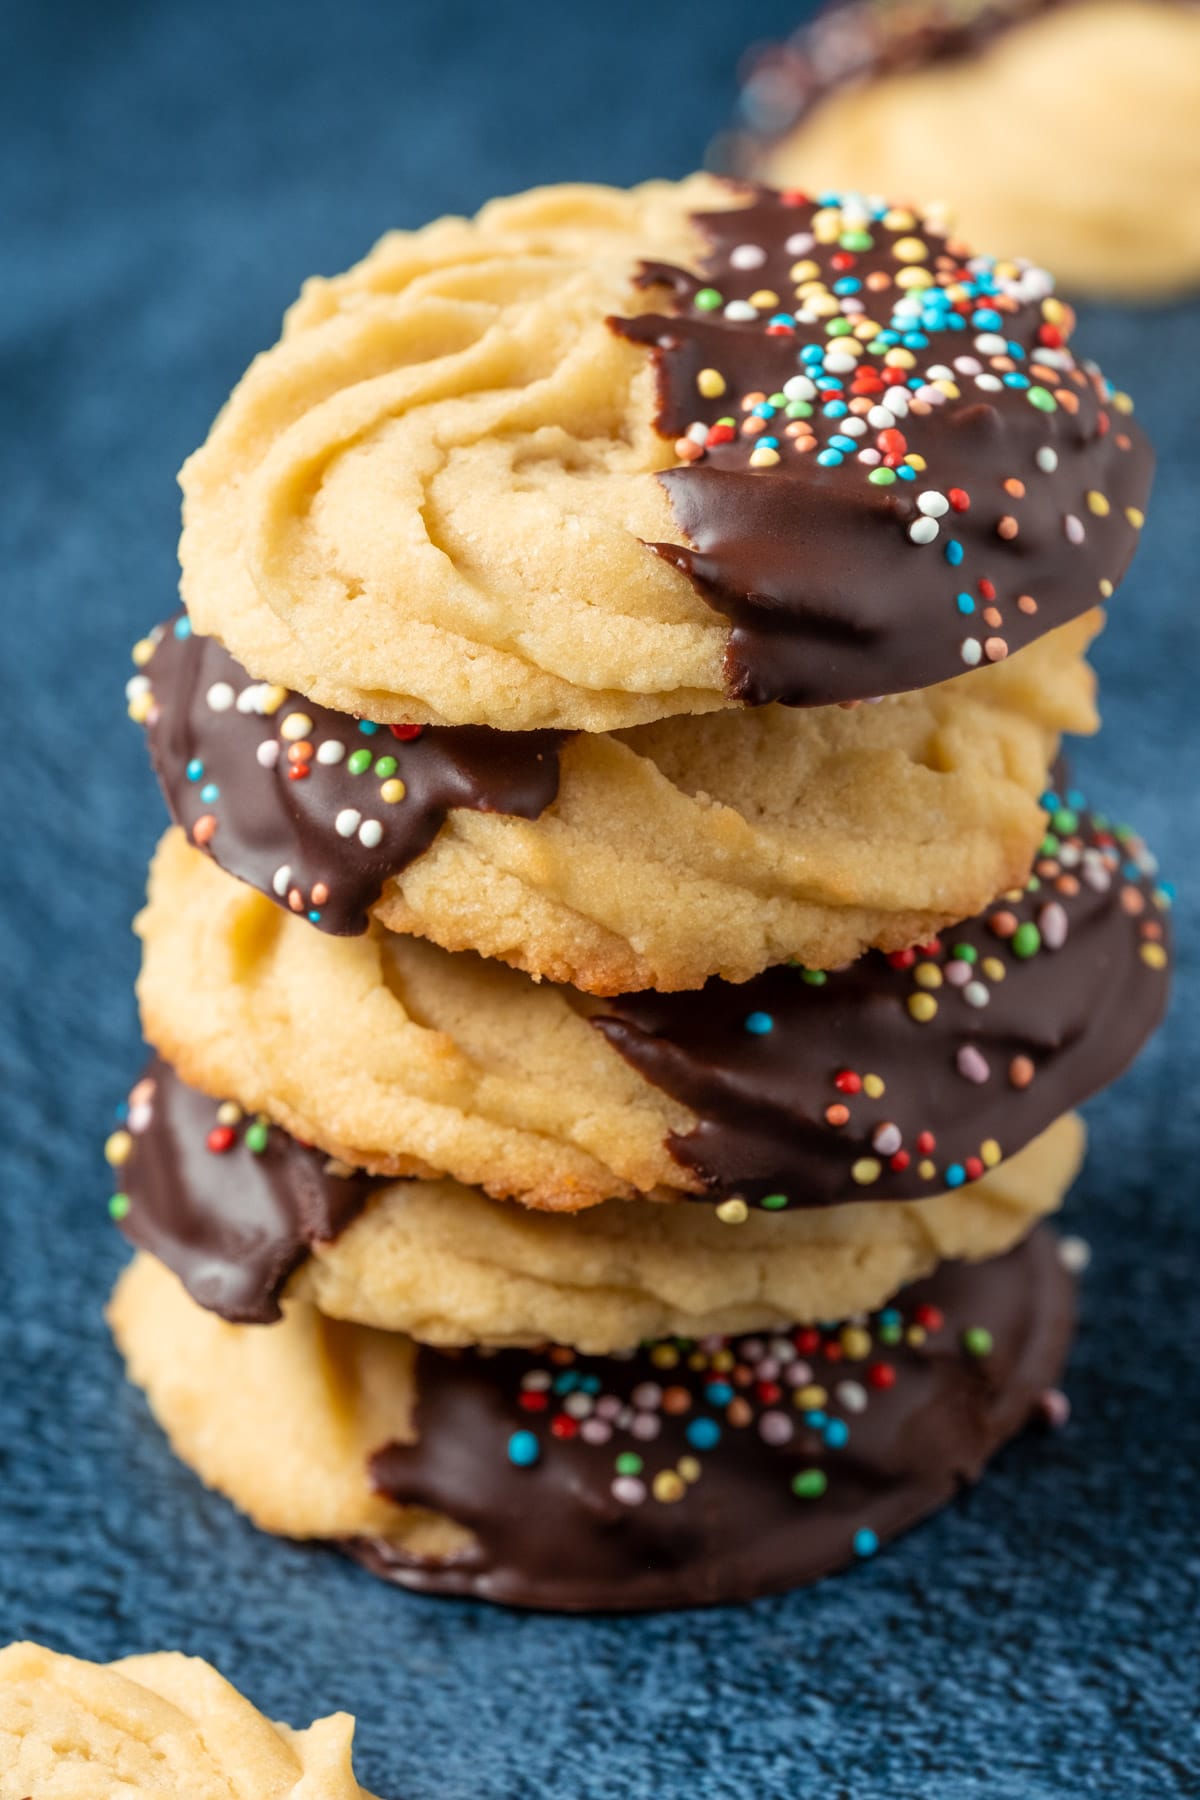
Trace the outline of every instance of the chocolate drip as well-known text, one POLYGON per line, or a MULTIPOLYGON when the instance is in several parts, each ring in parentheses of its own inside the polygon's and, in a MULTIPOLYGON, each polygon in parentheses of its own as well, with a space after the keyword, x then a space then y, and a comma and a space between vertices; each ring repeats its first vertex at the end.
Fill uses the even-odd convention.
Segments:
POLYGON ((334 934, 365 931, 367 914, 388 881, 428 849, 452 808, 538 817, 558 795, 559 751, 568 734, 549 730, 509 733, 482 726, 444 727, 382 726, 331 710, 285 689, 255 682, 215 639, 193 636, 183 616, 163 627, 141 677, 134 677, 133 700, 144 710, 153 762, 173 820, 226 871, 334 934))
POLYGON ((1053 797, 1052 825, 1029 887, 919 949, 892 956, 873 951, 844 969, 819 975, 784 964, 739 987, 713 979, 700 991, 663 995, 646 991, 606 1002, 591 1022, 640 1074, 698 1115, 696 1128, 668 1140, 675 1159, 705 1182, 709 1200, 736 1195, 772 1210, 871 1199, 915 1199, 976 1178, 1122 1072, 1163 1015, 1167 994, 1164 909, 1168 899, 1139 840, 1053 797))
POLYGON ((830 704, 921 688, 1006 655, 1084 611, 1119 582, 1133 551, 1153 471, 1150 446, 1097 371, 1078 367, 1065 345, 1073 321, 1042 272, 965 256, 927 222, 865 206, 858 224, 816 242, 831 211, 801 197, 756 188, 748 207, 696 216, 711 251, 702 260, 705 285, 689 272, 647 264, 642 282, 670 289, 672 312, 609 321, 617 333, 650 349, 658 369, 658 431, 675 440, 685 461, 659 475, 684 541, 653 545, 733 627, 725 656, 730 695, 749 703, 830 704), (864 351, 853 333, 866 320, 881 328, 864 351), (824 286, 814 313, 801 290, 816 280, 824 286), (925 290, 902 285, 914 275, 931 280, 925 290))
POLYGON ((863 1325, 749 1338, 647 1346, 628 1359, 581 1357, 565 1351, 448 1354, 421 1347, 416 1364, 415 1445, 390 1444, 371 1460, 375 1486, 392 1500, 451 1517, 474 1533, 475 1548, 443 1561, 420 1560, 376 1539, 342 1545, 376 1573, 406 1588, 564 1611, 634 1610, 743 1601, 813 1581, 867 1554, 949 1501, 1026 1421, 1062 1371, 1072 1328, 1073 1290, 1051 1234, 1041 1229, 1021 1247, 984 1265, 947 1264, 863 1325))
POLYGON ((169 1266, 199 1304, 238 1324, 267 1324, 281 1318, 280 1297, 290 1277, 318 1242, 334 1240, 358 1215, 381 1182, 342 1166, 263 1120, 237 1115, 233 1123, 222 1123, 226 1108, 184 1084, 166 1062, 154 1057, 131 1095, 126 1122, 129 1143, 119 1165, 122 1190, 111 1210, 128 1239, 169 1266))

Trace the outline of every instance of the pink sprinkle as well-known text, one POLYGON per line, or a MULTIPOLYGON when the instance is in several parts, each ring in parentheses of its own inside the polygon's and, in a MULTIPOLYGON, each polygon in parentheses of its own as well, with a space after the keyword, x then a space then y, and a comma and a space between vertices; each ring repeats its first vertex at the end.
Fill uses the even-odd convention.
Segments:
POLYGON ((1048 1389, 1039 1397, 1038 1411, 1045 1424, 1052 1429, 1062 1429, 1069 1420, 1071 1411, 1069 1399, 1060 1389, 1048 1389))
POLYGON ((791 1441, 794 1434, 794 1426, 792 1421, 784 1412, 773 1410, 764 1412, 759 1421, 759 1433, 765 1443, 774 1446, 781 1446, 791 1441))
POLYGON ((1068 937, 1069 924, 1068 915, 1059 902, 1049 902, 1038 913, 1037 923, 1042 941, 1050 949, 1060 949, 1068 937))
POLYGON ((990 1066, 979 1050, 974 1045, 964 1045, 958 1051, 956 1061, 958 1071, 961 1076, 972 1083, 982 1084, 990 1078, 990 1066))

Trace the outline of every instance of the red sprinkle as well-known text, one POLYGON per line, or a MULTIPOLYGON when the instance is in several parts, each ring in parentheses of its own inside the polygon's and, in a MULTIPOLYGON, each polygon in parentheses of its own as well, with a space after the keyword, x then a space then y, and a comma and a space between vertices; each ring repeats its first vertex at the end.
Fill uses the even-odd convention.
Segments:
POLYGON ((872 1363, 866 1371, 868 1384, 875 1389, 882 1390, 889 1389, 895 1385, 896 1375, 895 1368, 888 1364, 880 1363, 872 1363))
POLYGON ((389 730, 394 737, 403 742, 411 741, 421 736, 425 728, 422 724, 394 724, 389 724, 389 730))
POLYGON ((956 487, 949 490, 947 497, 953 510, 957 512, 966 512, 970 506, 970 497, 966 491, 956 487))
POLYGON ((709 429, 705 441, 707 447, 713 447, 733 442, 736 436, 735 429, 731 426, 716 424, 709 429))
POLYGON ((916 1140, 916 1149, 918 1154, 922 1156, 931 1155, 936 1146, 936 1137, 931 1131, 921 1131, 916 1140))
POLYGON ((977 1157, 970 1157, 965 1160, 964 1166, 967 1177, 972 1181, 980 1179, 984 1172, 984 1163, 977 1157))
POLYGON ((210 1130, 206 1139, 207 1148, 212 1152, 218 1154, 226 1153, 235 1145, 236 1135, 232 1127, 223 1125, 216 1125, 210 1130))
POLYGON ((524 1410, 532 1412, 540 1412, 546 1409, 548 1402, 548 1397, 545 1392, 534 1390, 521 1391, 519 1398, 519 1404, 524 1410))
POLYGON ((834 1076, 834 1084, 838 1091, 846 1094, 855 1095, 861 1091, 862 1085, 861 1077, 852 1070, 842 1069, 834 1076))
POLYGON ((578 1434, 579 1426, 576 1420, 568 1415, 560 1413, 553 1418, 550 1425, 551 1434, 560 1439, 572 1439, 578 1434))
POLYGON ((307 762, 298 762, 290 765, 288 771, 289 780, 296 781, 306 779, 310 775, 311 767, 307 762))
POLYGON ((944 1316, 940 1309, 929 1303, 922 1303, 915 1310, 914 1318, 916 1323, 928 1331, 936 1331, 941 1329, 944 1323, 944 1316))
POLYGON ((981 598, 989 602, 996 598, 996 589, 994 583, 986 577, 978 582, 978 591, 981 598))
POLYGON ((903 1149, 893 1154, 889 1162, 889 1168, 894 1172, 902 1172, 909 1166, 911 1158, 908 1152, 903 1149))

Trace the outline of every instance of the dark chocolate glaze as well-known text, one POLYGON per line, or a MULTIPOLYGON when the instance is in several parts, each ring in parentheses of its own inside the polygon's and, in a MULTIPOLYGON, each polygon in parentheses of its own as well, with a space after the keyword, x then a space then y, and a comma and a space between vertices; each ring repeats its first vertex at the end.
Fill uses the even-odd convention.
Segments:
POLYGON ((392 1500, 449 1516, 473 1532, 475 1547, 448 1560, 419 1560, 378 1539, 341 1546, 392 1583, 424 1592, 475 1596, 516 1606, 576 1612, 672 1608, 743 1601, 817 1580, 888 1541, 949 1501, 1026 1422, 1063 1370, 1073 1322, 1073 1286, 1044 1228, 1008 1255, 980 1265, 947 1264, 866 1323, 867 1353, 851 1361, 838 1327, 680 1346, 679 1366, 664 1370, 649 1346, 627 1359, 580 1357, 571 1352, 417 1352, 415 1445, 387 1445, 371 1461, 375 1486, 392 1500), (622 1486, 616 1458, 632 1453, 642 1458, 641 1497, 622 1486), (572 1382, 572 1393, 534 1391, 544 1410, 525 1411, 528 1378, 572 1382), (610 1396, 617 1412, 607 1442, 589 1441, 584 1434, 610 1396), (537 1462, 515 1467, 508 1446, 518 1431, 536 1438, 537 1462), (825 1480, 824 1492, 804 1498, 791 1485, 802 1470, 825 1480), (797 1380, 826 1389, 820 1404, 797 1403, 797 1380), (665 1475, 680 1498, 658 1499, 653 1478, 665 1475), (658 1427, 653 1439, 636 1434, 634 1422, 648 1417, 658 1427), (792 1429, 782 1445, 764 1437, 764 1415, 775 1431, 792 1429), (697 1426, 720 1441, 696 1447, 697 1426), (663 1396, 648 1406, 645 1383, 663 1396), (582 1398, 588 1417, 567 1410, 582 1398), (990 1333, 990 1345, 963 1334, 990 1333))
POLYGON ((483 726, 390 728, 340 713, 286 690, 255 682, 216 640, 192 635, 183 616, 162 627, 153 653, 133 687, 150 696, 147 728, 153 762, 173 820, 226 871, 334 934, 360 933, 386 882, 429 848, 451 809, 460 808, 536 818, 554 801, 559 787, 559 750, 568 734, 556 731, 502 732, 483 726), (404 797, 389 802, 374 766, 383 757, 394 761, 404 797), (356 774, 349 767, 355 753, 370 753, 370 766, 356 774), (309 722, 297 739, 284 735, 296 718, 309 722), (307 746, 308 756, 288 757, 291 750, 307 746), (324 761, 341 747, 340 761, 324 761))
POLYGON ((916 950, 889 957, 877 951, 823 977, 783 964, 740 986, 713 979, 700 991, 664 995, 646 991, 605 1002, 591 1022, 641 1075, 697 1114, 697 1127, 668 1141, 674 1158, 704 1181, 708 1200, 740 1195, 752 1204, 815 1206, 865 1199, 915 1199, 978 1177, 989 1164, 1017 1152, 1062 1114, 1120 1075, 1160 1019, 1167 998, 1165 891, 1153 879, 1154 865, 1139 840, 1065 805, 1083 796, 1049 796, 1052 825, 1028 888, 916 950), (937 1003, 934 1017, 920 1023, 909 1007, 937 1003), (1038 926, 1041 946, 1023 957, 1030 926, 1038 926), (868 1076, 882 1080, 884 1091, 872 1098, 868 1076))
POLYGON ((164 1061, 155 1057, 132 1093, 126 1122, 133 1148, 117 1173, 123 1190, 114 1214, 131 1243, 151 1253, 175 1273, 197 1303, 238 1324, 267 1324, 281 1317, 280 1297, 290 1276, 308 1256, 314 1243, 333 1240, 353 1221, 382 1182, 342 1166, 265 1121, 243 1116, 222 1131, 218 1103, 186 1085, 164 1061), (246 1140, 252 1130, 263 1146, 256 1152, 246 1140))
POLYGON ((1065 342, 1074 321, 1043 272, 972 258, 920 219, 894 225, 864 213, 868 249, 810 242, 817 203, 759 187, 746 207, 696 216, 709 248, 700 275, 658 264, 644 267, 644 285, 670 289, 671 310, 610 322, 618 333, 650 349, 657 365, 660 432, 682 444, 690 431, 726 433, 727 441, 706 440, 701 456, 660 474, 683 542, 654 545, 733 626, 725 657, 730 695, 749 703, 830 704, 921 688, 1018 649, 1092 606, 1121 579, 1134 548, 1154 466, 1149 444, 1097 370, 1077 365, 1065 342), (828 291, 846 280, 863 283, 860 294, 832 299, 834 306, 863 304, 863 318, 916 335, 915 346, 893 339, 889 351, 913 357, 911 368, 888 370, 883 355, 868 349, 851 372, 803 360, 807 348, 835 358, 846 340, 827 336, 828 317, 803 318, 791 269, 801 261, 817 266, 828 291), (892 318, 906 292, 896 279, 919 265, 951 292, 935 319, 892 318), (835 384, 796 402, 812 408, 805 424, 777 405, 759 428, 748 395, 767 407, 790 379, 806 376, 835 384), (933 542, 911 540, 922 497, 944 506, 952 492, 969 503, 939 516, 933 542), (866 410, 901 392, 908 411, 890 423, 869 424, 866 410), (724 306, 763 291, 778 297, 745 320, 726 317, 724 306), (862 452, 884 458, 876 472, 905 469, 890 486, 874 484, 862 452), (723 376, 727 391, 705 399, 696 385, 703 370, 723 376), (919 263, 901 260, 895 247, 907 238, 925 245, 919 263), (750 465, 771 440, 778 447, 775 467, 750 465), (723 305, 705 311, 696 301, 705 288, 719 293, 723 305), (810 430, 816 446, 802 452, 788 428, 810 430), (750 247, 762 260, 742 269, 734 253, 750 247), (827 418, 827 405, 851 409, 827 418))

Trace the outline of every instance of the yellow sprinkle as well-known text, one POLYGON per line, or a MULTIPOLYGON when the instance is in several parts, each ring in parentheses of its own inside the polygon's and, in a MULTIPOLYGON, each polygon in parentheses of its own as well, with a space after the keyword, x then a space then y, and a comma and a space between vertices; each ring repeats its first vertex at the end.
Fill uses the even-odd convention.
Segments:
POLYGON ((686 1490, 685 1483, 674 1470, 662 1470, 654 1477, 652 1488, 654 1499, 667 1504, 678 1502, 682 1498, 686 1490))
POLYGON ((299 712, 288 715, 282 722, 280 728, 280 736, 288 741, 298 741, 308 736, 314 729, 313 720, 306 714, 299 712))
POLYGON ((1065 315, 1065 310, 1062 301, 1051 295, 1043 301, 1042 308, 1043 316, 1048 323, 1055 324, 1061 323, 1065 315))
POLYGON ((956 399, 961 397, 961 391, 956 383, 948 379, 940 378, 931 385, 950 399, 956 399))
POLYGON ((906 1340, 910 1346, 917 1347, 924 1343, 927 1334, 925 1328, 916 1324, 908 1326, 905 1334, 906 1340))
POLYGON ((913 971, 913 979, 920 988, 935 990, 943 986, 943 977, 941 969, 935 964, 931 962, 924 962, 917 965, 913 971))
POLYGON ((705 368, 698 373, 697 380, 697 387, 701 395, 707 398, 716 398, 724 395, 727 388, 726 380, 718 370, 710 368, 705 368))
POLYGON ((910 1015, 917 1023, 926 1023, 931 1021, 937 1013, 938 1004, 931 994, 919 992, 908 997, 907 1006, 910 1015))
POLYGON ((727 1371, 734 1366, 735 1359, 733 1354, 728 1348, 714 1353, 712 1357, 712 1367, 714 1371, 727 1371))
POLYGON ((149 638, 143 638, 134 645, 131 653, 133 662, 139 668, 143 667, 151 657, 156 647, 153 641, 149 638))
POLYGON ((153 695, 147 691, 136 695, 130 701, 127 709, 129 718, 135 723, 144 724, 154 706, 153 695))
POLYGON ((865 1094, 872 1099, 878 1099, 886 1092, 884 1080, 876 1074, 868 1073, 862 1077, 862 1087, 865 1094))
POLYGON ((1140 508, 1130 506, 1125 509, 1125 516, 1132 527, 1137 530, 1141 530, 1145 521, 1145 514, 1140 508))
POLYGON ((871 1353, 872 1343, 871 1335, 860 1327, 847 1326, 840 1332, 840 1344, 844 1355, 848 1360, 857 1361, 865 1359, 871 1353))
POLYGON ((234 1126, 239 1123, 243 1115, 241 1107, 234 1101, 226 1101, 219 1106, 216 1114, 217 1122, 223 1126, 234 1126))
POLYGON ((790 278, 798 284, 810 281, 820 276, 820 269, 818 264, 810 259, 804 259, 794 264, 790 271, 790 278))
POLYGON ((827 295, 829 291, 826 282, 819 278, 813 278, 805 281, 797 290, 798 296, 807 299, 817 295, 827 295))
POLYGON ((109 1165, 115 1168, 121 1167, 128 1160, 133 1148, 133 1138, 126 1130, 117 1130, 110 1135, 104 1144, 104 1156, 109 1165))
POLYGON ((986 957, 980 965, 981 971, 989 981, 999 982, 1005 979, 1007 971, 1005 965, 1000 959, 993 957, 986 957))
POLYGON ((381 797, 387 804, 394 804, 404 800, 407 791, 405 784, 401 779, 393 777, 386 780, 382 783, 380 790, 381 797))
POLYGON ((721 1203, 716 1209, 716 1216, 723 1224, 736 1225, 741 1224, 747 1219, 749 1210, 745 1201, 739 1197, 735 1197, 721 1203))
POLYGON ((887 229, 895 231, 909 231, 916 223, 915 215, 909 210, 902 208, 892 208, 884 215, 883 224, 887 229))
POLYGON ((889 348, 883 358, 885 366, 898 368, 911 369, 916 365, 916 357, 912 351, 899 347, 889 348))
POLYGON ((993 1139, 987 1139, 980 1147, 980 1158, 988 1168, 997 1166, 1002 1159, 1001 1149, 997 1141, 993 1139))
POLYGON ((794 1397, 795 1404, 803 1410, 818 1410, 824 1406, 828 1397, 826 1389, 818 1384, 811 1384, 796 1390, 794 1397))
POLYGON ((952 303, 956 304, 971 297, 964 286, 959 282, 946 289, 947 297, 952 303))
POLYGON ((851 1177, 857 1185, 869 1185, 877 1180, 882 1171, 880 1162, 876 1159, 871 1157, 859 1158, 851 1167, 851 1177))
POLYGON ((918 1174, 922 1180, 932 1180, 936 1173, 936 1166, 931 1159, 923 1159, 918 1165, 918 1174))
POLYGON ((906 465, 911 467, 918 472, 924 471, 927 466, 926 459, 922 456, 916 453, 909 453, 904 459, 906 465))
POLYGON ((707 1367, 708 1358, 702 1350, 695 1350, 687 1357, 687 1367, 697 1372, 707 1367))
POLYGON ((757 468, 767 468, 775 466, 781 462, 780 452, 767 446, 761 446, 754 450, 749 459, 749 466, 757 468))
POLYGON ((677 1470, 682 1479, 689 1484, 699 1479, 702 1472, 701 1464, 697 1458, 686 1455, 681 1457, 677 1465, 677 1470))
POLYGON ((651 1359, 656 1367, 666 1369, 677 1366, 679 1359, 678 1353, 672 1346, 665 1344, 660 1344, 655 1346, 651 1352, 651 1359))
POLYGON ((272 685, 266 688, 262 694, 260 701, 261 712, 266 716, 273 716, 286 701, 290 691, 283 686, 272 685))
POLYGON ((865 342, 876 337, 883 328, 879 322, 871 319, 862 319, 856 323, 853 329, 853 338, 865 342))
POLYGON ((840 307, 838 302, 832 295, 817 295, 806 301, 806 307, 816 318, 825 318, 834 315, 840 315, 840 307))
POLYGON ((840 234, 840 220, 835 216, 824 218, 819 214, 814 216, 812 223, 814 237, 818 243, 827 244, 836 242, 840 234))
POLYGON ((779 296, 775 291, 767 289, 760 289, 750 296, 750 304, 761 310, 766 310, 778 307, 779 303, 779 296))
POLYGON ((1116 409, 1123 414, 1132 414, 1134 410, 1134 404, 1132 399, 1127 393, 1118 392, 1113 395, 1113 403, 1116 409))
POLYGON ((933 275, 924 267, 908 266, 900 270, 895 278, 897 285, 904 289, 917 289, 929 287, 933 284, 933 275))
POLYGON ((1097 517, 1107 517, 1111 509, 1107 497, 1097 490, 1089 490, 1086 496, 1087 505, 1090 511, 1097 517))
POLYGON ((923 240, 910 236, 898 240, 893 246, 893 254, 899 261, 907 263, 917 263, 925 261, 928 256, 928 247, 923 240))
POLYGON ((1146 965, 1155 970, 1161 970, 1165 968, 1168 960, 1166 951, 1160 943, 1147 942, 1138 947, 1141 958, 1146 965))
POLYGON ((1099 585, 1099 591, 1102 598, 1106 599, 1111 598, 1114 591, 1114 587, 1111 580, 1105 578, 1100 580, 1099 585))

